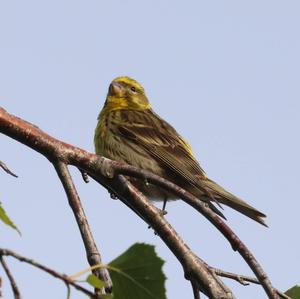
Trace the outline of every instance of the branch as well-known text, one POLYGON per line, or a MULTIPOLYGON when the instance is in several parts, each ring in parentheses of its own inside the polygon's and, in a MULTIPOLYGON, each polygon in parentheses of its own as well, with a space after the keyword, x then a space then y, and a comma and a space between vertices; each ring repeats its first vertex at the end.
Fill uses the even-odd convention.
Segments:
MULTIPOLYGON (((96 177, 100 183, 108 189, 112 191, 112 185, 115 184, 117 174, 122 174, 146 180, 155 185, 160 186, 172 192, 199 211, 223 234, 230 243, 234 250, 238 251, 253 271, 263 287, 269 298, 275 299, 279 298, 268 277, 259 264, 253 255, 245 245, 230 228, 226 225, 224 221, 208 208, 205 203, 183 189, 172 183, 158 176, 143 170, 98 156, 87 152, 83 150, 60 141, 50 136, 34 126, 22 120, 7 113, 4 109, 0 108, 0 131, 39 152, 52 161, 60 160, 62 162, 73 165, 86 172, 93 177, 96 177)), ((143 214, 144 217, 148 216, 143 214)))
POLYGON ((91 298, 102 299, 99 296, 94 294, 87 289, 81 286, 69 279, 69 277, 58 272, 52 269, 33 260, 20 255, 11 250, 7 249, 0 248, 0 256, 10 256, 20 261, 20 262, 24 262, 33 266, 39 269, 64 282, 66 285, 71 286, 78 290, 86 295, 90 296, 91 298))
POLYGON ((17 178, 18 176, 11 171, 4 162, 0 161, 0 167, 7 173, 17 178))
MULTIPOLYGON (((92 234, 78 194, 69 171, 67 165, 59 161, 53 164, 61 181, 68 198, 70 206, 76 219, 85 247, 86 252, 88 261, 91 266, 102 264, 101 256, 98 250, 92 234)), ((93 270, 94 274, 105 283, 106 288, 105 288, 107 292, 111 292, 112 288, 112 284, 108 270, 104 268, 98 268, 93 270)), ((96 293, 105 294, 104 290, 99 290, 95 289, 96 293)))
POLYGON ((146 180, 150 183, 161 187, 173 193, 192 206, 211 222, 224 236, 228 240, 235 251, 238 251, 250 267, 265 290, 269 298, 278 299, 279 297, 276 291, 268 277, 254 256, 248 248, 222 219, 216 214, 203 202, 189 192, 167 180, 156 175, 132 166, 121 163, 115 161, 111 161, 111 168, 114 172, 114 175, 121 174, 130 176, 146 180))
MULTIPOLYGON (((211 268, 212 271, 217 275, 221 277, 223 277, 235 280, 241 284, 245 286, 249 285, 250 282, 256 284, 260 284, 260 283, 256 278, 248 276, 238 274, 230 272, 215 268, 211 268)), ((276 291, 281 298, 287 299, 291 299, 289 296, 283 293, 276 289, 276 291)))
MULTIPOLYGON (((119 174, 110 186, 120 199, 130 206, 134 207, 133 209, 138 215, 142 215, 143 219, 150 225, 161 238, 173 253, 182 265, 184 270, 185 276, 189 280, 193 279, 200 290, 210 298, 235 298, 233 294, 226 288, 223 282, 213 275, 206 263, 196 256, 162 215, 160 211, 138 190, 125 178, 119 174)), ((98 178, 93 177, 98 181, 98 178)))
POLYGON ((0 256, 0 261, 5 272, 10 282, 10 283, 14 296, 15 299, 21 299, 21 295, 15 280, 8 266, 3 258, 3 256, 0 256))

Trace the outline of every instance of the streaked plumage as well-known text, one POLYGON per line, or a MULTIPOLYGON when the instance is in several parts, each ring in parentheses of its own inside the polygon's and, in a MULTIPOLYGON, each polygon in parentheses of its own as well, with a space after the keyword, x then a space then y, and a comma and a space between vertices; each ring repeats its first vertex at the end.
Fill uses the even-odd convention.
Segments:
MULTIPOLYGON (((96 153, 111 159, 124 162, 137 167, 150 171, 171 181, 187 190, 202 200, 210 203, 211 208, 216 209, 211 202, 212 198, 219 203, 227 205, 260 223, 265 225, 263 219, 265 215, 230 193, 208 178, 193 154, 190 146, 176 131, 173 127, 154 113, 146 96, 143 87, 133 79, 126 77, 118 77, 110 85, 106 101, 102 110, 99 115, 94 138, 96 153)), ((134 184, 143 192, 152 199, 156 200, 175 199, 173 195, 158 187, 138 180, 133 180, 134 184)))

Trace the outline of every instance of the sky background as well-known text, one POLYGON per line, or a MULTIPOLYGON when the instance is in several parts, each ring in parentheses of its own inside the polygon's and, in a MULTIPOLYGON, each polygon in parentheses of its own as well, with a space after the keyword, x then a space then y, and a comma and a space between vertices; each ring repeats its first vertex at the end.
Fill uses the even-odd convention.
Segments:
MULTIPOLYGON (((299 202, 300 161, 299 157, 300 99, 300 1, 260 1, 136 1, 132 0, 88 1, 15 1, 0 1, 0 105, 9 112, 37 125, 52 136, 93 152, 93 137, 97 116, 104 102, 110 81, 116 76, 129 75, 142 83, 155 111, 173 125, 191 144, 195 154, 210 177, 226 188, 267 214, 268 229, 225 207, 228 223, 253 252, 276 287, 285 290, 300 282, 299 202)), ((0 200, 22 232, 22 237, 0 223, 1 247, 7 247, 68 274, 73 274, 88 266, 79 232, 62 187, 52 165, 41 155, 5 136, 0 134, 0 159, 20 176, 17 180, 0 171, 0 200)), ((184 279, 181 266, 158 237, 121 202, 111 200, 106 190, 94 182, 85 185, 77 169, 71 170, 104 262, 109 262, 135 242, 155 243, 158 254, 166 261, 164 269, 168 279, 166 284, 168 299, 193 298, 190 284, 184 279)), ((251 270, 214 227, 193 209, 182 202, 178 201, 167 205, 167 218, 193 250, 210 265, 237 273, 251 275, 251 270)), ((66 298, 66 288, 62 283, 31 267, 9 259, 8 263, 12 269, 24 298, 59 298, 66 298)), ((259 286, 242 286, 230 280, 225 281, 238 298, 266 298, 259 286)), ((8 282, 5 278, 2 290, 4 298, 13 298, 8 282)), ((72 289, 72 298, 86 298, 72 289)), ((5 277, 1 268, 0 276, 5 277)))

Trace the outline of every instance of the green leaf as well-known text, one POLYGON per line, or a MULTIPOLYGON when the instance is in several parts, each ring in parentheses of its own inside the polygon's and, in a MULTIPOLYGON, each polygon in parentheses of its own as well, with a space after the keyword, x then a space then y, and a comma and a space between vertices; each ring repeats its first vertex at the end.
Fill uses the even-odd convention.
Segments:
POLYGON ((293 287, 286 291, 285 294, 292 298, 293 299, 300 299, 300 285, 297 285, 293 287))
POLYGON ((6 213, 3 207, 2 208, 2 204, 0 201, 0 219, 7 225, 14 229, 21 235, 21 233, 17 227, 12 221, 6 213))
POLYGON ((102 288, 105 286, 104 282, 98 278, 98 277, 93 274, 91 274, 86 278, 86 282, 87 282, 92 286, 95 288, 101 289, 102 288))
POLYGON ((166 278, 162 270, 162 268, 164 261, 155 254, 154 246, 140 243, 136 243, 125 252, 114 260, 108 265, 113 283, 113 299, 166 299, 165 282, 166 278))

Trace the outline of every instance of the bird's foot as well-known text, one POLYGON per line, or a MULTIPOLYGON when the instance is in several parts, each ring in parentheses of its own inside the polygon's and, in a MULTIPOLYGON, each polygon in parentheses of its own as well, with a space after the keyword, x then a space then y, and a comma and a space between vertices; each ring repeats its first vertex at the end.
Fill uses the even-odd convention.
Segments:
MULTIPOLYGON (((158 209, 157 210, 158 212, 161 217, 164 217, 168 212, 167 211, 163 209, 164 210, 158 209)), ((150 226, 149 224, 148 229, 152 229, 151 224, 150 226)), ((154 234, 157 235, 157 233, 154 229, 154 234)))
POLYGON ((111 199, 116 200, 118 199, 117 195, 112 191, 109 191, 110 197, 111 199))
POLYGON ((161 217, 162 215, 162 217, 168 214, 167 210, 163 209, 158 209, 158 211, 161 217))
POLYGON ((80 170, 82 177, 82 178, 85 183, 89 183, 89 179, 88 174, 84 171, 80 169, 80 170))

